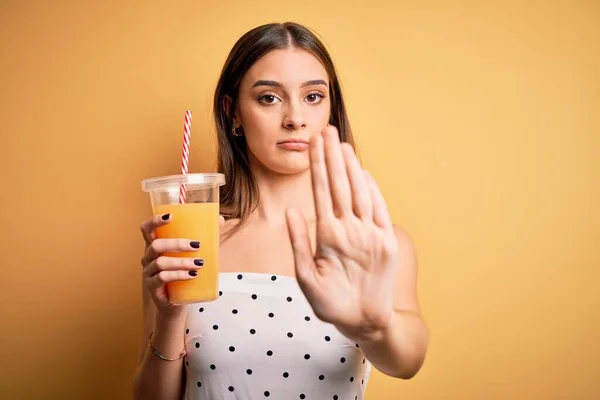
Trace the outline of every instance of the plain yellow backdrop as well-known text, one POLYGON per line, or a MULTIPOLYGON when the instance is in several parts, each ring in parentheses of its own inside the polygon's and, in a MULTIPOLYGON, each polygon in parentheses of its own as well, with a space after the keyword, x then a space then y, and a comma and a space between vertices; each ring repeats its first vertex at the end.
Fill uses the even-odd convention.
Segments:
POLYGON ((409 381, 394 380, 376 372, 367 389, 367 399, 600 399, 600 257, 597 249, 600 241, 600 9, 599 2, 435 1, 245 1, 148 1, 0 1, 1 248, 0 255, 0 399, 128 399, 141 330, 139 261, 144 247, 137 227, 152 211, 139 183, 145 178, 178 172, 184 111, 189 108, 194 114, 190 171, 211 171, 216 153, 210 106, 216 80, 229 49, 243 32, 265 22, 292 20, 306 24, 321 34, 337 63, 363 162, 379 182, 396 222, 412 233, 420 258, 419 289, 424 313, 432 333, 427 361, 417 377, 409 381))

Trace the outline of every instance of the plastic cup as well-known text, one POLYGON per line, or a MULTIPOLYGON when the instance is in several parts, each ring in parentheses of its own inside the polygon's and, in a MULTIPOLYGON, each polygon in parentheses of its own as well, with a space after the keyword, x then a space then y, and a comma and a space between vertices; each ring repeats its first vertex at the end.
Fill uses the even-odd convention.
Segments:
POLYGON ((163 256, 176 257, 201 258, 205 261, 203 267, 197 270, 198 274, 196 278, 190 280, 170 282, 166 285, 170 301, 178 305, 212 301, 218 299, 219 275, 219 187, 225 184, 225 178, 223 174, 210 173, 191 173, 166 176, 147 179, 142 182, 142 190, 149 193, 154 216, 171 213, 171 222, 157 229, 157 238, 185 238, 200 242, 200 249, 194 252, 164 253, 163 256), (186 192, 186 204, 179 204, 179 192, 182 184, 186 192))

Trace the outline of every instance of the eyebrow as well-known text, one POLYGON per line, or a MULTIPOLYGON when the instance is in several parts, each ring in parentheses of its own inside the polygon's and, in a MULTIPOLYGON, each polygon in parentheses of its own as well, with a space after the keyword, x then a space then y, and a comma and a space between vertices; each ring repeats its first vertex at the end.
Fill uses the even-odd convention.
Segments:
MULTIPOLYGON (((280 87, 284 86, 279 82, 270 80, 257 80, 252 87, 252 88, 260 86, 280 87)), ((316 80, 310 80, 305 82, 301 84, 301 87, 312 86, 320 85, 327 86, 328 86, 324 79, 318 79, 316 80)))

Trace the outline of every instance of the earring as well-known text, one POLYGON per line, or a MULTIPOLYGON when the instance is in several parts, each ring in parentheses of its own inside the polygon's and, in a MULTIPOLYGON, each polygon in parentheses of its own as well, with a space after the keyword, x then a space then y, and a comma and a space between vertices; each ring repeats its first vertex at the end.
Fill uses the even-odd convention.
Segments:
POLYGON ((232 135, 235 137, 241 137, 242 135, 242 133, 237 131, 239 130, 234 126, 233 125, 232 131, 232 135))

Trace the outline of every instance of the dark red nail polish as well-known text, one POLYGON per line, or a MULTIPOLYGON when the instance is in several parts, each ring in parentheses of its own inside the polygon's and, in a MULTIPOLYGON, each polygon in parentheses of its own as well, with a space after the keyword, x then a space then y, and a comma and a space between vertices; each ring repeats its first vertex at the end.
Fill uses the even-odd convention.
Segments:
POLYGON ((165 214, 160 218, 165 221, 169 219, 170 217, 170 213, 166 214, 165 214))
POLYGON ((196 249, 200 248, 200 242, 196 241, 191 241, 190 244, 191 247, 196 249))
POLYGON ((194 262, 195 265, 198 266, 203 266, 204 264, 204 263, 203 259, 195 259, 194 262))
POLYGON ((192 271, 194 270, 190 271, 187 273, 191 276, 195 276, 193 277, 197 276, 197 271, 192 271))

